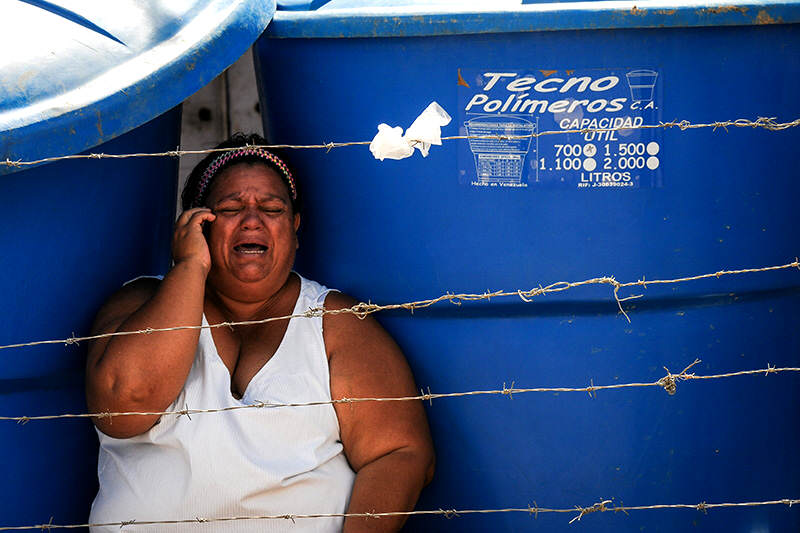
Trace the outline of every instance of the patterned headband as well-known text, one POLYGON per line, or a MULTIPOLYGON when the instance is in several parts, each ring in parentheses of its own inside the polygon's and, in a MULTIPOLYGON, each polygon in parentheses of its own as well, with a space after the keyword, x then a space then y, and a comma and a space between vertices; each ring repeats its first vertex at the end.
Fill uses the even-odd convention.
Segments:
POLYGON ((236 150, 225 152, 216 158, 208 165, 201 178, 198 184, 197 193, 193 203, 193 207, 199 207, 203 196, 208 186, 212 179, 223 166, 234 160, 250 156, 254 156, 271 163, 279 170, 289 187, 290 196, 293 201, 297 199, 297 194, 294 179, 286 164, 279 158, 273 154, 262 148, 247 146, 236 150))

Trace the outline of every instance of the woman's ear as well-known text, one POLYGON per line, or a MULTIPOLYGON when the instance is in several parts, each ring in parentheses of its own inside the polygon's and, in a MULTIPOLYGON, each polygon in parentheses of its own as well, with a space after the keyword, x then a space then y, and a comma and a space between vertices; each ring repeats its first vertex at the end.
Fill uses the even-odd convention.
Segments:
POLYGON ((293 225, 295 233, 296 241, 296 249, 299 249, 299 241, 297 237, 297 232, 299 228, 300 222, 300 214, 295 212, 294 216, 294 220, 293 225))

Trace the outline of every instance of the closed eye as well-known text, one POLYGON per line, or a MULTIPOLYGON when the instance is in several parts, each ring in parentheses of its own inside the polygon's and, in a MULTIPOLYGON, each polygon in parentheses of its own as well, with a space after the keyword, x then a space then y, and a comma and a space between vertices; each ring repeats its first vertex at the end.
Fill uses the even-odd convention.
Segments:
POLYGON ((215 214, 228 215, 232 215, 237 213, 240 212, 241 208, 228 207, 226 208, 219 208, 215 210, 214 211, 215 214))

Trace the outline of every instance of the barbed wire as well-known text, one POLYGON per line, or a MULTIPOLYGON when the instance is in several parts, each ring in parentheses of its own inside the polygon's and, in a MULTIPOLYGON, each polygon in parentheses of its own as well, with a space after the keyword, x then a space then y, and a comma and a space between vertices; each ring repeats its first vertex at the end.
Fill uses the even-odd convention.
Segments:
MULTIPOLYGON (((770 131, 780 131, 800 126, 800 118, 787 122, 777 122, 777 117, 759 117, 755 120, 745 119, 718 121, 706 123, 692 123, 687 120, 676 120, 654 124, 646 124, 604 128, 580 128, 557 130, 549 130, 522 135, 462 135, 441 137, 442 141, 459 140, 513 140, 528 139, 552 135, 598 133, 637 130, 678 128, 682 131, 704 128, 718 129, 739 128, 758 128, 770 131)), ((109 154, 103 153, 76 154, 49 157, 27 161, 7 159, 0 161, 0 165, 18 168, 65 160, 90 159, 121 159, 151 157, 181 157, 187 155, 202 155, 236 150, 239 148, 212 148, 210 149, 188 150, 178 149, 164 152, 150 153, 109 154)), ((330 142, 319 144, 298 145, 294 144, 280 144, 252 145, 266 149, 324 149, 328 151, 335 148, 370 145, 371 141, 353 141, 351 142, 330 142)))
MULTIPOLYGON (((380 305, 364 302, 342 309, 312 308, 303 313, 257 320, 164 328, 151 328, 64 339, 3 345, 0 350, 46 344, 71 344, 108 337, 182 330, 253 325, 294 318, 307 318, 348 313, 363 318, 378 311, 401 309, 412 311, 446 301, 459 305, 463 302, 513 296, 528 302, 534 297, 587 285, 610 285, 621 313, 630 323, 630 319, 622 306, 622 302, 644 296, 640 294, 619 298, 619 290, 628 287, 678 283, 724 276, 796 268, 800 269, 800 264, 797 259, 791 263, 770 267, 727 270, 675 279, 649 280, 643 278, 634 282, 619 283, 614 277, 604 276, 576 282, 558 282, 528 290, 454 294, 448 293, 435 298, 398 304, 380 305)), ((535 503, 524 508, 480 509, 445 509, 413 511, 315 514, 291 514, 205 518, 199 517, 176 520, 136 520, 89 524, 53 524, 52 517, 49 523, 30 526, 0 526, 0 531, 71 529, 95 527, 123 527, 138 525, 166 525, 254 520, 290 520, 324 518, 373 518, 422 515, 437 515, 450 518, 474 514, 527 513, 537 518, 540 513, 576 514, 568 523, 573 523, 592 513, 668 509, 692 509, 704 512, 717 508, 747 507, 800 504, 800 499, 787 499, 765 501, 728 503, 664 504, 636 506, 612 505, 613 500, 603 500, 587 507, 557 508, 541 508, 535 503)), ((431 401, 446 398, 491 395, 503 395, 513 398, 513 394, 541 392, 584 392, 593 397, 597 391, 647 387, 662 387, 671 395, 675 393, 680 381, 720 379, 738 376, 787 372, 800 372, 800 368, 777 368, 769 365, 764 369, 750 370, 710 375, 697 375, 687 371, 700 362, 699 358, 676 375, 665 368, 668 374, 656 381, 579 387, 514 388, 514 381, 509 388, 504 383, 502 389, 446 393, 421 392, 418 396, 386 398, 342 398, 325 401, 274 404, 261 402, 215 409, 184 409, 175 411, 145 412, 93 413, 34 416, 0 417, 4 421, 14 421, 24 424, 30 421, 69 418, 98 418, 139 415, 187 415, 222 412, 245 409, 320 406, 344 403, 398 401, 431 401)), ((722 129, 747 127, 778 131, 800 126, 800 119, 781 123, 773 117, 759 117, 754 121, 743 119, 698 123, 682 120, 644 125, 608 128, 581 128, 535 132, 524 135, 465 135, 441 137, 443 141, 458 140, 511 140, 535 138, 549 135, 580 134, 619 131, 676 128, 682 131, 701 128, 722 129)), ((177 150, 155 153, 106 154, 102 153, 76 154, 25 161, 6 159, 0 165, 17 168, 64 160, 87 159, 121 159, 151 157, 178 157, 231 151, 235 148, 177 150)), ((269 149, 331 149, 343 147, 369 145, 371 141, 354 141, 304 145, 274 144, 260 146, 269 149)))
POLYGON ((63 339, 46 340, 0 345, 0 350, 54 344, 74 345, 83 342, 112 337, 185 330, 257 325, 296 318, 313 318, 328 315, 351 314, 363 319, 372 314, 382 311, 403 309, 412 312, 447 301, 457 305, 470 301, 490 300, 494 298, 517 297, 528 303, 535 297, 589 285, 610 285, 613 290, 613 296, 621 313, 630 324, 630 318, 621 303, 632 299, 643 298, 643 293, 620 298, 618 290, 631 287, 641 287, 646 289, 648 285, 674 284, 726 276, 800 268, 800 261, 797 257, 793 262, 774 266, 733 270, 722 270, 715 272, 679 278, 647 280, 644 276, 639 280, 631 282, 619 282, 612 276, 597 277, 575 282, 561 281, 527 290, 500 291, 488 291, 484 293, 446 293, 434 298, 401 303, 380 305, 367 302, 360 302, 350 307, 338 309, 327 309, 323 307, 308 308, 305 312, 255 320, 223 322, 213 324, 189 325, 160 328, 146 328, 138 330, 111 332, 79 337, 75 336, 63 339))
POLYGON ((243 404, 224 407, 203 409, 186 407, 180 410, 124 412, 111 412, 26 416, 0 416, 0 421, 12 421, 23 425, 33 421, 64 419, 100 419, 124 416, 187 416, 190 420, 192 415, 228 412, 249 409, 304 407, 371 402, 428 401, 432 404, 433 400, 448 398, 499 395, 507 396, 513 400, 513 394, 540 393, 584 392, 595 398, 597 391, 621 389, 661 387, 671 396, 677 392, 677 384, 682 381, 720 379, 741 376, 762 374, 766 375, 787 372, 800 372, 799 367, 788 367, 778 368, 768 364, 766 368, 709 375, 698 375, 687 372, 702 361, 697 359, 678 374, 673 374, 665 367, 666 375, 658 380, 651 382, 638 382, 604 385, 594 385, 593 380, 587 387, 551 387, 519 388, 514 386, 514 381, 509 388, 504 382, 502 389, 444 393, 433 393, 420 390, 420 395, 397 397, 369 397, 343 398, 305 402, 287 403, 274 403, 259 401, 249 404, 243 404))
POLYGON ((237 516, 205 518, 200 517, 170 520, 140 520, 136 519, 114 522, 61 525, 52 523, 52 517, 50 523, 28 526, 1 526, 0 531, 71 529, 99 527, 123 527, 142 525, 174 525, 181 524, 226 522, 252 520, 289 520, 293 521, 305 519, 334 518, 356 518, 377 519, 393 517, 426 516, 443 516, 449 519, 466 515, 508 513, 525 513, 538 519, 539 514, 553 513, 560 514, 576 514, 568 523, 579 521, 586 515, 599 512, 622 512, 627 515, 631 511, 673 509, 691 509, 706 513, 711 509, 724 508, 785 505, 790 508, 794 505, 800 503, 800 499, 786 499, 752 502, 680 504, 663 504, 634 506, 614 505, 612 499, 605 499, 586 507, 576 505, 571 508, 554 508, 540 507, 534 502, 526 507, 490 509, 447 509, 383 512, 302 514, 288 514, 237 516))

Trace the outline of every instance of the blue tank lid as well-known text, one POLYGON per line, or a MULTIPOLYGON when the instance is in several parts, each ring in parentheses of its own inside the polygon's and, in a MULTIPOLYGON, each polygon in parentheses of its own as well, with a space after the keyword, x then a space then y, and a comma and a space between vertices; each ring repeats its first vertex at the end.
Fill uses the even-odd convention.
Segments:
POLYGON ((598 29, 651 28, 785 24, 800 22, 800 0, 747 0, 733 4, 726 0, 571 1, 509 0, 280 0, 277 14, 264 35, 273 38, 327 38, 398 37, 598 29))
MULTIPOLYGON (((3 4, 3 31, 0 35, 0 114, 0 160, 29 160, 79 153, 133 129, 175 106, 206 84, 241 56, 270 23, 275 11, 275 0, 115 0, 111 2, 90 2, 79 0, 5 0, 3 4)), ((0 165, 0 174, 12 172, 18 168, 0 165)))
POLYGON ((331 0, 277 0, 277 10, 286 11, 290 10, 293 11, 305 11, 314 10, 319 8, 331 0))

